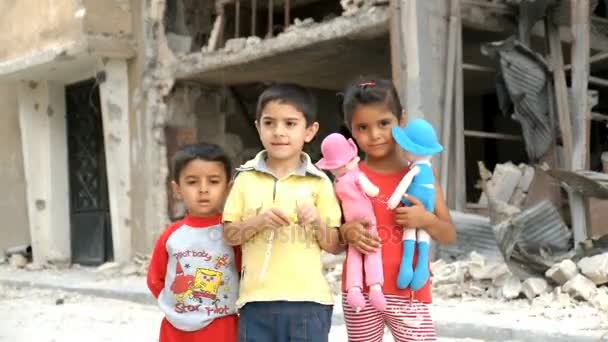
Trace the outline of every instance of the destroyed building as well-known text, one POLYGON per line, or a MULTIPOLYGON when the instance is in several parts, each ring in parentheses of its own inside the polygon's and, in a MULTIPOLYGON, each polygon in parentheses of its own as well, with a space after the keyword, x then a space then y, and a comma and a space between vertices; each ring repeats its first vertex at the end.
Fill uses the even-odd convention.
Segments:
MULTIPOLYGON (((552 170, 601 170, 601 154, 605 151, 608 102, 605 89, 608 25, 606 1, 583 1, 583 38, 573 37, 572 1, 459 0, 446 1, 364 0, 119 0, 97 1, 55 0, 43 4, 30 0, 0 5, 0 90, 2 126, 0 158, 4 167, 0 183, 9 195, 0 204, 0 213, 8 218, 0 232, 0 249, 30 245, 35 262, 97 264, 112 260, 125 263, 139 253, 148 255, 161 229, 184 212, 170 194, 168 184, 170 158, 178 146, 199 140, 223 144, 238 164, 260 148, 253 122, 256 98, 269 82, 291 82, 312 88, 319 99, 321 133, 307 151, 318 159, 318 142, 329 132, 344 130, 335 93, 363 74, 394 79, 410 117, 425 117, 434 124, 447 150, 436 161, 451 210, 491 217, 491 200, 482 196, 478 160, 491 170, 503 163, 512 162, 506 173, 520 172, 506 201, 525 210, 548 200, 562 218, 562 197, 558 180, 535 166, 545 164, 552 170), (574 133, 586 132, 582 148, 579 135, 563 134, 565 113, 587 124, 572 125, 574 133), (585 151, 584 167, 570 168, 573 151, 585 151), (592 76, 579 78, 587 65, 592 76)), ((467 231, 484 249, 494 233, 467 231)), ((587 205, 583 206, 586 230, 594 219, 589 207, 606 205, 599 200, 587 205)), ((579 230, 575 237, 579 243, 594 234, 579 230)), ((570 218, 561 227, 573 231, 570 218)))

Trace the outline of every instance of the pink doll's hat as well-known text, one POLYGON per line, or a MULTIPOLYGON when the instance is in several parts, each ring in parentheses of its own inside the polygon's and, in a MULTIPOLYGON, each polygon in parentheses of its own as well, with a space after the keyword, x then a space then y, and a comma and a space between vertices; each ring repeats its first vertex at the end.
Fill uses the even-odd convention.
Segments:
POLYGON ((349 162, 358 155, 356 145, 352 139, 347 139, 342 135, 338 133, 332 133, 323 140, 321 144, 321 151, 324 157, 315 164, 318 168, 325 170, 334 170, 346 165, 349 162))

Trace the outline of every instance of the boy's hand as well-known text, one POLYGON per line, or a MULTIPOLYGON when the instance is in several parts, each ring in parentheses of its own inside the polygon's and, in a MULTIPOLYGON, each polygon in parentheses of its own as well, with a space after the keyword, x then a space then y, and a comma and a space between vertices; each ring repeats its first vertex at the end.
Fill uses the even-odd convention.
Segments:
POLYGON ((395 220, 398 225, 404 228, 423 228, 428 226, 432 221, 434 215, 426 210, 424 206, 417 198, 407 195, 402 196, 409 201, 413 205, 409 206, 400 206, 394 210, 395 214, 395 220))
POLYGON ((298 222, 303 225, 314 224, 318 225, 321 219, 318 211, 316 207, 311 203, 305 203, 297 205, 297 212, 298 222))
POLYGON ((370 254, 376 251, 381 246, 381 242, 379 237, 371 234, 368 229, 370 223, 366 221, 355 221, 346 223, 340 227, 340 231, 344 239, 348 244, 354 246, 359 251, 364 254, 370 254))
POLYGON ((280 209, 276 208, 272 208, 259 215, 260 217, 261 223, 264 228, 277 229, 285 226, 289 226, 291 223, 289 217, 280 209))

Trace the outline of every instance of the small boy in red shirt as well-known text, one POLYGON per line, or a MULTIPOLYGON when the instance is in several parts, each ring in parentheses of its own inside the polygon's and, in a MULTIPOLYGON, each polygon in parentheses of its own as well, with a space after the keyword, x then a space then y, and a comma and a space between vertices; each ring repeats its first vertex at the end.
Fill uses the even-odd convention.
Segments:
POLYGON ((160 342, 221 341, 236 342, 238 326, 235 303, 238 296, 239 276, 237 265, 238 251, 223 242, 222 208, 228 194, 231 175, 231 167, 229 158, 219 146, 212 144, 187 145, 176 152, 173 163, 173 175, 172 188, 175 195, 184 201, 188 213, 185 218, 169 226, 161 235, 154 249, 147 277, 147 283, 150 290, 157 299, 161 310, 165 314, 160 331, 160 342))

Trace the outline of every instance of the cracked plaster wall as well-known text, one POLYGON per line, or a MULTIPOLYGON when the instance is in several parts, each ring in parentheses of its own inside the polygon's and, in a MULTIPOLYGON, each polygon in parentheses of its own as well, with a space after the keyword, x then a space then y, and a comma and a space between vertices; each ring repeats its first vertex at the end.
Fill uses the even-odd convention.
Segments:
POLYGON ((3 223, 0 229, 0 251, 10 247, 28 244, 30 239, 27 214, 25 181, 19 122, 19 115, 17 99, 16 84, 1 84, 0 89, 0 102, 2 106, 0 110, 1 123, 0 128, 0 159, 2 163, 0 170, 0 188, 8 195, 0 197, 0 215, 3 219, 3 223))
POLYGON ((44 49, 59 48, 77 40, 81 32, 80 19, 74 16, 78 9, 78 3, 74 0, 54 0, 50 1, 28 0, 21 0, 17 1, 0 1, 0 13, 2 13, 2 20, 0 20, 0 63, 11 59, 24 58, 44 49))

